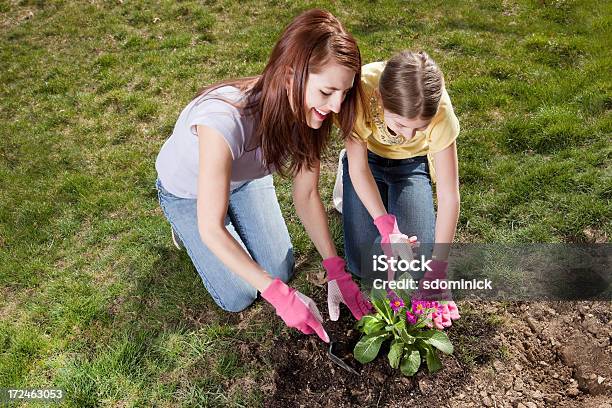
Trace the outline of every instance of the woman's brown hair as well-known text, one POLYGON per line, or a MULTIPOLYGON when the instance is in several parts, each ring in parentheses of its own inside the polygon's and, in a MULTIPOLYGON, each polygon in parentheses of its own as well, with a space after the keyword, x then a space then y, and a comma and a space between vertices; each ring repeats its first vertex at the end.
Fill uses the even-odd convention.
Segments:
POLYGON ((444 87, 444 80, 442 72, 435 62, 424 52, 415 52, 406 50, 394 55, 387 63, 381 75, 379 83, 379 90, 384 108, 393 113, 409 119, 420 119, 427 120, 431 119, 436 115, 444 87))
POLYGON ((332 115, 325 120, 319 130, 308 127, 304 111, 306 84, 309 73, 319 73, 328 62, 334 62, 355 71, 354 84, 343 101, 337 119, 343 135, 350 135, 354 125, 357 99, 362 97, 360 81, 361 67, 360 51, 354 38, 330 12, 313 9, 300 14, 286 27, 271 54, 263 73, 258 76, 223 82, 205 88, 199 92, 198 96, 207 94, 211 91, 225 85, 235 86, 246 94, 245 102, 240 108, 243 114, 254 116, 255 122, 254 148, 261 146, 264 160, 269 169, 275 169, 282 175, 295 174, 305 167, 310 171, 320 159, 322 151, 328 140, 332 125, 332 115), (293 74, 293 87, 291 92, 295 113, 291 108, 286 87, 286 76, 289 72, 293 74))

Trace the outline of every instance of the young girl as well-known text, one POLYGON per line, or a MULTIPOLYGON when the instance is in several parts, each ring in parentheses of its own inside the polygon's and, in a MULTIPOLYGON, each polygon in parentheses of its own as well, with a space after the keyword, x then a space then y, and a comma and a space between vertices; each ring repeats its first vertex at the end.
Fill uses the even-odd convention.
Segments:
POLYGON ((337 318, 339 303, 346 303, 357 320, 368 311, 370 306, 344 268, 344 260, 338 257, 329 232, 326 214, 317 189, 321 151, 328 140, 333 114, 338 114, 341 128, 350 135, 355 116, 356 101, 359 96, 361 59, 356 42, 332 14, 320 10, 310 10, 295 18, 283 31, 261 76, 224 82, 204 89, 181 113, 171 136, 164 144, 156 160, 157 182, 160 204, 177 238, 184 246, 214 301, 224 310, 238 312, 256 300, 258 290, 288 326, 296 328, 307 334, 316 333, 325 341, 330 341, 321 324, 321 315, 312 300, 286 285, 293 273, 294 261, 290 239, 275 193, 271 172, 293 175, 293 200, 297 213, 323 259, 323 265, 328 273, 328 304, 332 318, 337 318))
MULTIPOLYGON (((349 270, 359 276, 362 268, 361 259, 373 259, 367 255, 379 235, 383 246, 390 243, 389 235, 403 233, 409 236, 416 236, 420 242, 421 253, 434 259, 429 265, 432 271, 425 274, 424 279, 444 278, 447 266, 448 246, 453 241, 459 212, 458 166, 455 140, 459 132, 459 124, 444 85, 443 75, 436 63, 424 52, 402 51, 387 62, 375 62, 362 67, 362 83, 367 103, 358 109, 359 114, 351 137, 345 140, 346 152, 342 160, 343 176, 342 207, 346 256, 349 270), (431 180, 437 181, 437 218, 435 217, 431 180)), ((449 326, 452 320, 459 317, 454 302, 448 302, 443 316, 434 320, 435 327, 449 326)))

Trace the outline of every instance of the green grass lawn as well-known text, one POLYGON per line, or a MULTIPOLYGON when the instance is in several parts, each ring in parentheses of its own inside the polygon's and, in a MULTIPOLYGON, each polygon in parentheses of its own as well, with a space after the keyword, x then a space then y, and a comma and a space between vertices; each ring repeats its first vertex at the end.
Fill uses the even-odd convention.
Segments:
MULTIPOLYGON (((0 180, 0 387, 59 387, 67 389, 66 407, 125 406, 260 405, 265 398, 271 369, 242 359, 239 344, 270 341, 270 334, 284 329, 280 319, 256 319, 270 308, 258 301, 242 319, 217 309, 185 253, 175 250, 156 199, 154 159, 182 109, 200 87, 225 78, 259 74, 282 27, 302 10, 317 6, 332 11, 358 39, 364 62, 384 59, 402 48, 425 49, 442 67, 462 130, 458 140, 462 203, 457 240, 463 242, 610 242, 612 205, 611 142, 612 2, 547 0, 389 2, 199 1, 0 1, 0 180)), ((276 179, 278 193, 301 266, 294 284, 306 293, 313 289, 304 276, 304 269, 317 267, 317 256, 292 207, 289 180, 276 179)), ((327 153, 320 189, 330 208, 335 166, 341 143, 336 137, 327 153)), ((341 250, 341 225, 332 217, 333 234, 341 250)))

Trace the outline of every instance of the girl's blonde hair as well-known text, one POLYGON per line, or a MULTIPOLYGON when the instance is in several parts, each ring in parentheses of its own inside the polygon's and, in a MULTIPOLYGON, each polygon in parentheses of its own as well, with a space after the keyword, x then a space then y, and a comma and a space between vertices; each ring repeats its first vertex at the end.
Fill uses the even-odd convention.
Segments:
POLYGON ((382 73, 379 84, 379 89, 384 109, 408 119, 418 119, 427 120, 431 119, 436 115, 444 87, 444 80, 442 72, 435 62, 424 51, 416 52, 405 50, 393 56, 387 63, 382 73))

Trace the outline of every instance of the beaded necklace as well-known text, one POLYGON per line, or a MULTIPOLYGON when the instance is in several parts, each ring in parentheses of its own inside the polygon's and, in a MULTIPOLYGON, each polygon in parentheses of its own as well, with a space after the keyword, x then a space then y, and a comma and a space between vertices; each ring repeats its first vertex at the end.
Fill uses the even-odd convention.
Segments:
POLYGON ((375 94, 370 97, 370 111, 373 112, 373 121, 377 128, 379 132, 380 138, 382 143, 389 145, 401 145, 406 143, 406 139, 402 135, 398 134, 395 135, 391 134, 382 117, 384 115, 384 111, 378 99, 375 94))

